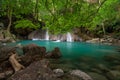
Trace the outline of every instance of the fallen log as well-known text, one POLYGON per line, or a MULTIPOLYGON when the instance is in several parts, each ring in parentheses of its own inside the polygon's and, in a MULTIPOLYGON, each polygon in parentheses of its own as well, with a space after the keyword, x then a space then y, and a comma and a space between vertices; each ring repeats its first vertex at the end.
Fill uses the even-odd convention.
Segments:
POLYGON ((18 62, 17 58, 17 54, 12 52, 11 53, 11 57, 10 55, 9 60, 15 72, 20 70, 24 68, 24 66, 18 62))

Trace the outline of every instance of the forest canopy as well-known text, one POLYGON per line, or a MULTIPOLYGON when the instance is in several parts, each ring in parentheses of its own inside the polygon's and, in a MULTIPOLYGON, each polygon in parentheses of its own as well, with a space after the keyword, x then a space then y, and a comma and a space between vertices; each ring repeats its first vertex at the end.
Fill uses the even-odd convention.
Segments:
POLYGON ((48 29, 49 29, 49 31, 56 34, 63 33, 70 31, 75 28, 79 28, 83 27, 90 31, 97 31, 98 35, 99 34, 103 33, 106 34, 107 29, 112 29, 112 31, 115 31, 120 34, 120 0, 0 0, 0 13, 1 21, 3 17, 7 17, 8 21, 7 30, 10 31, 11 29, 11 27, 20 28, 30 28, 37 29, 41 27, 39 23, 39 22, 43 22, 45 25, 41 28, 48 29))

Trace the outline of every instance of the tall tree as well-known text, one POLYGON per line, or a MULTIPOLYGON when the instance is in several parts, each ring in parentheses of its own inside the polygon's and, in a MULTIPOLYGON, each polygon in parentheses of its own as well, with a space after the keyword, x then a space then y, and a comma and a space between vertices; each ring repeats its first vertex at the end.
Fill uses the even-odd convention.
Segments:
POLYGON ((106 0, 104 4, 103 3, 102 8, 101 6, 98 12, 99 13, 96 13, 95 19, 94 17, 92 24, 93 24, 95 28, 97 26, 95 25, 100 25, 102 27, 102 31, 104 34, 105 35, 106 34, 105 27, 105 23, 108 22, 110 23, 108 24, 114 24, 115 22, 115 20, 117 16, 116 16, 118 12, 117 9, 116 9, 119 2, 119 0, 106 0))
POLYGON ((35 11, 34 16, 36 21, 38 21, 38 8, 39 0, 36 0, 35 5, 35 11))

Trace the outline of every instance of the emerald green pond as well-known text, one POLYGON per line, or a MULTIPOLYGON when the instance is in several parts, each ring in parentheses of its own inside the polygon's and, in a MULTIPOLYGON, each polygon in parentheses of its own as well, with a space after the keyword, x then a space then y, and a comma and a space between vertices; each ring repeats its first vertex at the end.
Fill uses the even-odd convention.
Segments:
POLYGON ((56 60, 52 60, 53 64, 54 62, 54 67, 58 68, 59 67, 63 69, 63 68, 68 69, 86 69, 84 70, 89 69, 91 69, 91 67, 95 67, 96 65, 101 64, 108 66, 114 65, 114 63, 109 61, 105 61, 105 56, 108 55, 114 54, 115 55, 120 55, 120 53, 117 51, 118 47, 118 46, 105 45, 101 44, 96 44, 81 42, 64 42, 48 41, 32 40, 23 40, 25 41, 20 41, 16 43, 19 44, 19 43, 23 45, 26 45, 32 43, 36 44, 40 46, 45 46, 47 50, 47 51, 51 51, 52 50, 56 47, 59 47, 62 54, 63 55, 62 58, 56 60))
POLYGON ((16 43, 21 43, 22 45, 26 45, 32 43, 36 44, 40 46, 45 46, 47 50, 47 51, 51 51, 52 50, 56 47, 59 47, 63 56, 63 57, 68 58, 77 58, 81 56, 88 55, 86 56, 101 57, 107 54, 114 53, 114 54, 118 53, 116 49, 118 48, 117 46, 113 46, 100 44, 96 44, 81 42, 61 42, 51 41, 47 41, 33 40, 35 41, 29 40, 23 40, 25 41, 20 41, 16 43))

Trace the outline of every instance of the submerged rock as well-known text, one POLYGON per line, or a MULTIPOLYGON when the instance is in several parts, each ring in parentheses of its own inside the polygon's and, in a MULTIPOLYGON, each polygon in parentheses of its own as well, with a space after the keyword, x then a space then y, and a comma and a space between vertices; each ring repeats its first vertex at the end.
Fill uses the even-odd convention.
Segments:
POLYGON ((103 64, 97 64, 95 67, 100 70, 104 72, 108 72, 110 69, 106 66, 103 64))
POLYGON ((76 76, 72 76, 68 74, 64 76, 61 80, 84 80, 76 76))
POLYGON ((105 60, 113 64, 120 64, 120 55, 118 54, 109 54, 105 56, 104 55, 104 60, 105 60))
POLYGON ((114 70, 120 71, 120 65, 116 65, 111 68, 114 70))
POLYGON ((61 69, 54 69, 53 72, 54 72, 56 77, 62 77, 64 75, 64 71, 61 69))
POLYGON ((94 79, 92 80, 108 80, 106 77, 100 74, 92 72, 87 73, 94 79))
POLYGON ((111 70, 111 72, 110 70, 107 74, 107 77, 111 80, 120 80, 120 71, 111 70))
POLYGON ((55 47, 53 51, 50 52, 45 55, 46 58, 56 58, 54 59, 59 58, 62 56, 60 49, 57 47, 55 47))
POLYGON ((73 70, 69 72, 71 73, 70 74, 73 76, 76 76, 82 79, 83 80, 93 80, 88 74, 80 70, 73 70))

